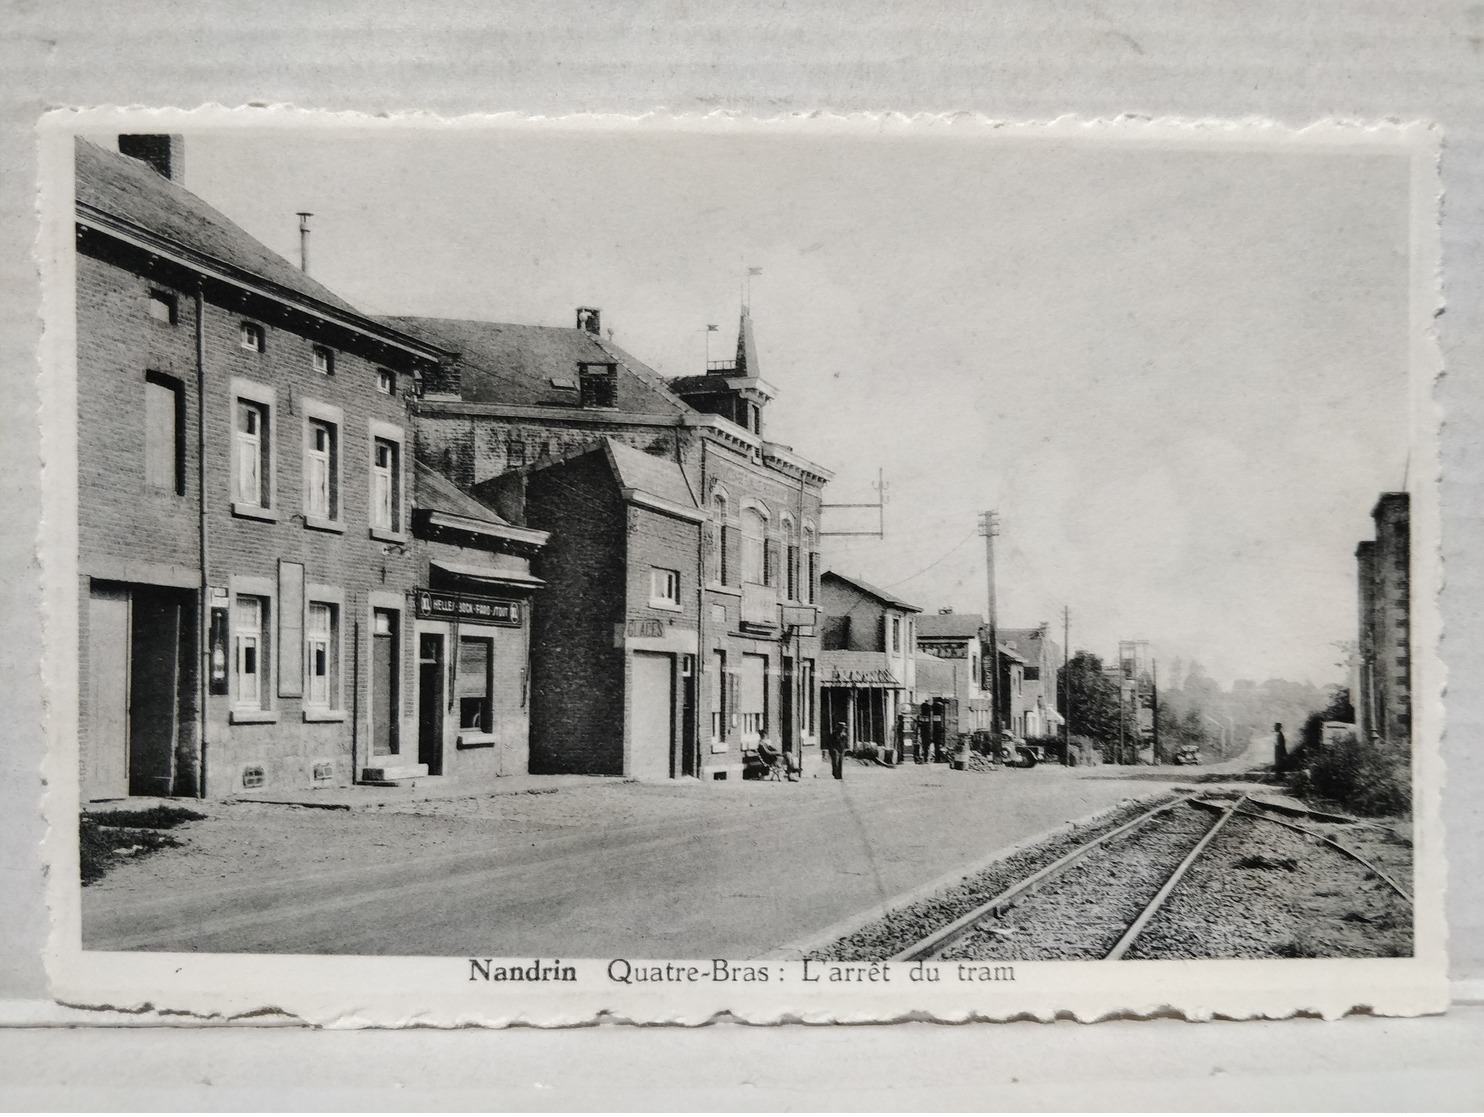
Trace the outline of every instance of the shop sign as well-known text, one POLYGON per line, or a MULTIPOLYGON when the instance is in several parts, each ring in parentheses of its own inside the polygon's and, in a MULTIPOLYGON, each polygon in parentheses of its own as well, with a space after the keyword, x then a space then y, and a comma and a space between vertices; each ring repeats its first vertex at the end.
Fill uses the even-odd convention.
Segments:
POLYGON ((444 619, 516 627, 522 624, 521 602, 453 592, 420 589, 416 591, 416 615, 425 619, 444 619))

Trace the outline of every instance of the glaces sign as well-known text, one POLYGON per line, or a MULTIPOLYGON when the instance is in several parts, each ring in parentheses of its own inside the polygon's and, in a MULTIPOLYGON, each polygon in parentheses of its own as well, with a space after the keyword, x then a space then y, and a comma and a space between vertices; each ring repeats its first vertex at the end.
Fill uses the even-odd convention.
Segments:
POLYGON ((420 589, 416 593, 416 614, 423 619, 445 619, 517 627, 522 623, 521 602, 458 593, 420 589))

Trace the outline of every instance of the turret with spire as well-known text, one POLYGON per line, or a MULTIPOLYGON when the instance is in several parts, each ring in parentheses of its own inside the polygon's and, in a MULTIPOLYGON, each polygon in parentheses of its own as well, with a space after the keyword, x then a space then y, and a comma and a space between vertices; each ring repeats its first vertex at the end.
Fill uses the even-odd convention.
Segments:
POLYGON ((740 315, 735 361, 709 361, 704 375, 681 377, 670 382, 670 388, 695 410, 721 416, 760 437, 763 432, 763 409, 776 393, 775 389, 760 377, 759 363, 749 308, 744 303, 740 315))

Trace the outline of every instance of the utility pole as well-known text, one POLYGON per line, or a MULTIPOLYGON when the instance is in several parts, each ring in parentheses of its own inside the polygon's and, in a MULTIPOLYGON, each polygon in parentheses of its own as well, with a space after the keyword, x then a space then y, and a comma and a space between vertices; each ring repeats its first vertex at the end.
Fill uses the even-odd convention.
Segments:
POLYGON ((997 625, 997 606, 994 540, 1000 531, 997 511, 989 510, 982 513, 979 523, 979 532, 986 540, 986 558, 988 621, 990 638, 991 718, 991 731, 994 748, 998 749, 1000 744, 1001 722, 1000 704, 1001 696, 997 625))
POLYGON ((1070 727, 1072 707, 1072 694, 1069 675, 1069 632, 1070 614, 1069 607, 1063 607, 1064 646, 1064 660, 1061 678, 1061 684, 1065 709, 1063 722, 1064 766, 1070 766, 1070 727))

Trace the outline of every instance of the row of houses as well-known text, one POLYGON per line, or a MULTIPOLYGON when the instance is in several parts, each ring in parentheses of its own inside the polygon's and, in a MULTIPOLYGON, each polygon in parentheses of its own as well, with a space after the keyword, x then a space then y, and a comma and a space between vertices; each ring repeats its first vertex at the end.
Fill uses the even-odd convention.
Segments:
POLYGON ((1045 623, 1031 629, 991 629, 980 615, 942 610, 934 614, 858 578, 827 570, 822 585, 821 699, 828 725, 844 724, 850 746, 875 745, 902 760, 913 738, 927 738, 941 749, 960 732, 991 729, 997 704, 1000 729, 1026 739, 1056 735, 1064 721, 1057 711, 1057 686, 1062 654, 1045 623))
POLYGON ((978 618, 931 616, 856 579, 822 570, 819 514, 830 471, 767 437, 767 409, 779 392, 762 374, 750 311, 741 309, 735 357, 669 380, 614 343, 597 307, 578 307, 566 327, 366 314, 260 243, 181 184, 185 150, 177 136, 129 135, 75 145, 80 757, 84 797, 193 796, 455 776, 574 772, 642 777, 738 778, 763 740, 804 762, 829 726, 846 721, 852 739, 899 750, 920 705, 937 701, 979 718, 999 664, 1004 725, 1025 736, 1043 732, 1054 720, 1054 670, 1043 630, 1005 632, 989 657, 978 618))
POLYGON ((582 307, 567 328, 366 315, 270 250, 180 184, 185 152, 179 136, 133 135, 75 144, 80 727, 84 795, 225 795, 244 789, 394 781, 430 775, 558 771, 728 778, 763 737, 795 751, 816 745, 820 494, 831 473, 766 436, 766 409, 777 390, 761 375, 751 320, 743 310, 735 359, 668 381, 605 337, 599 309, 582 307))

